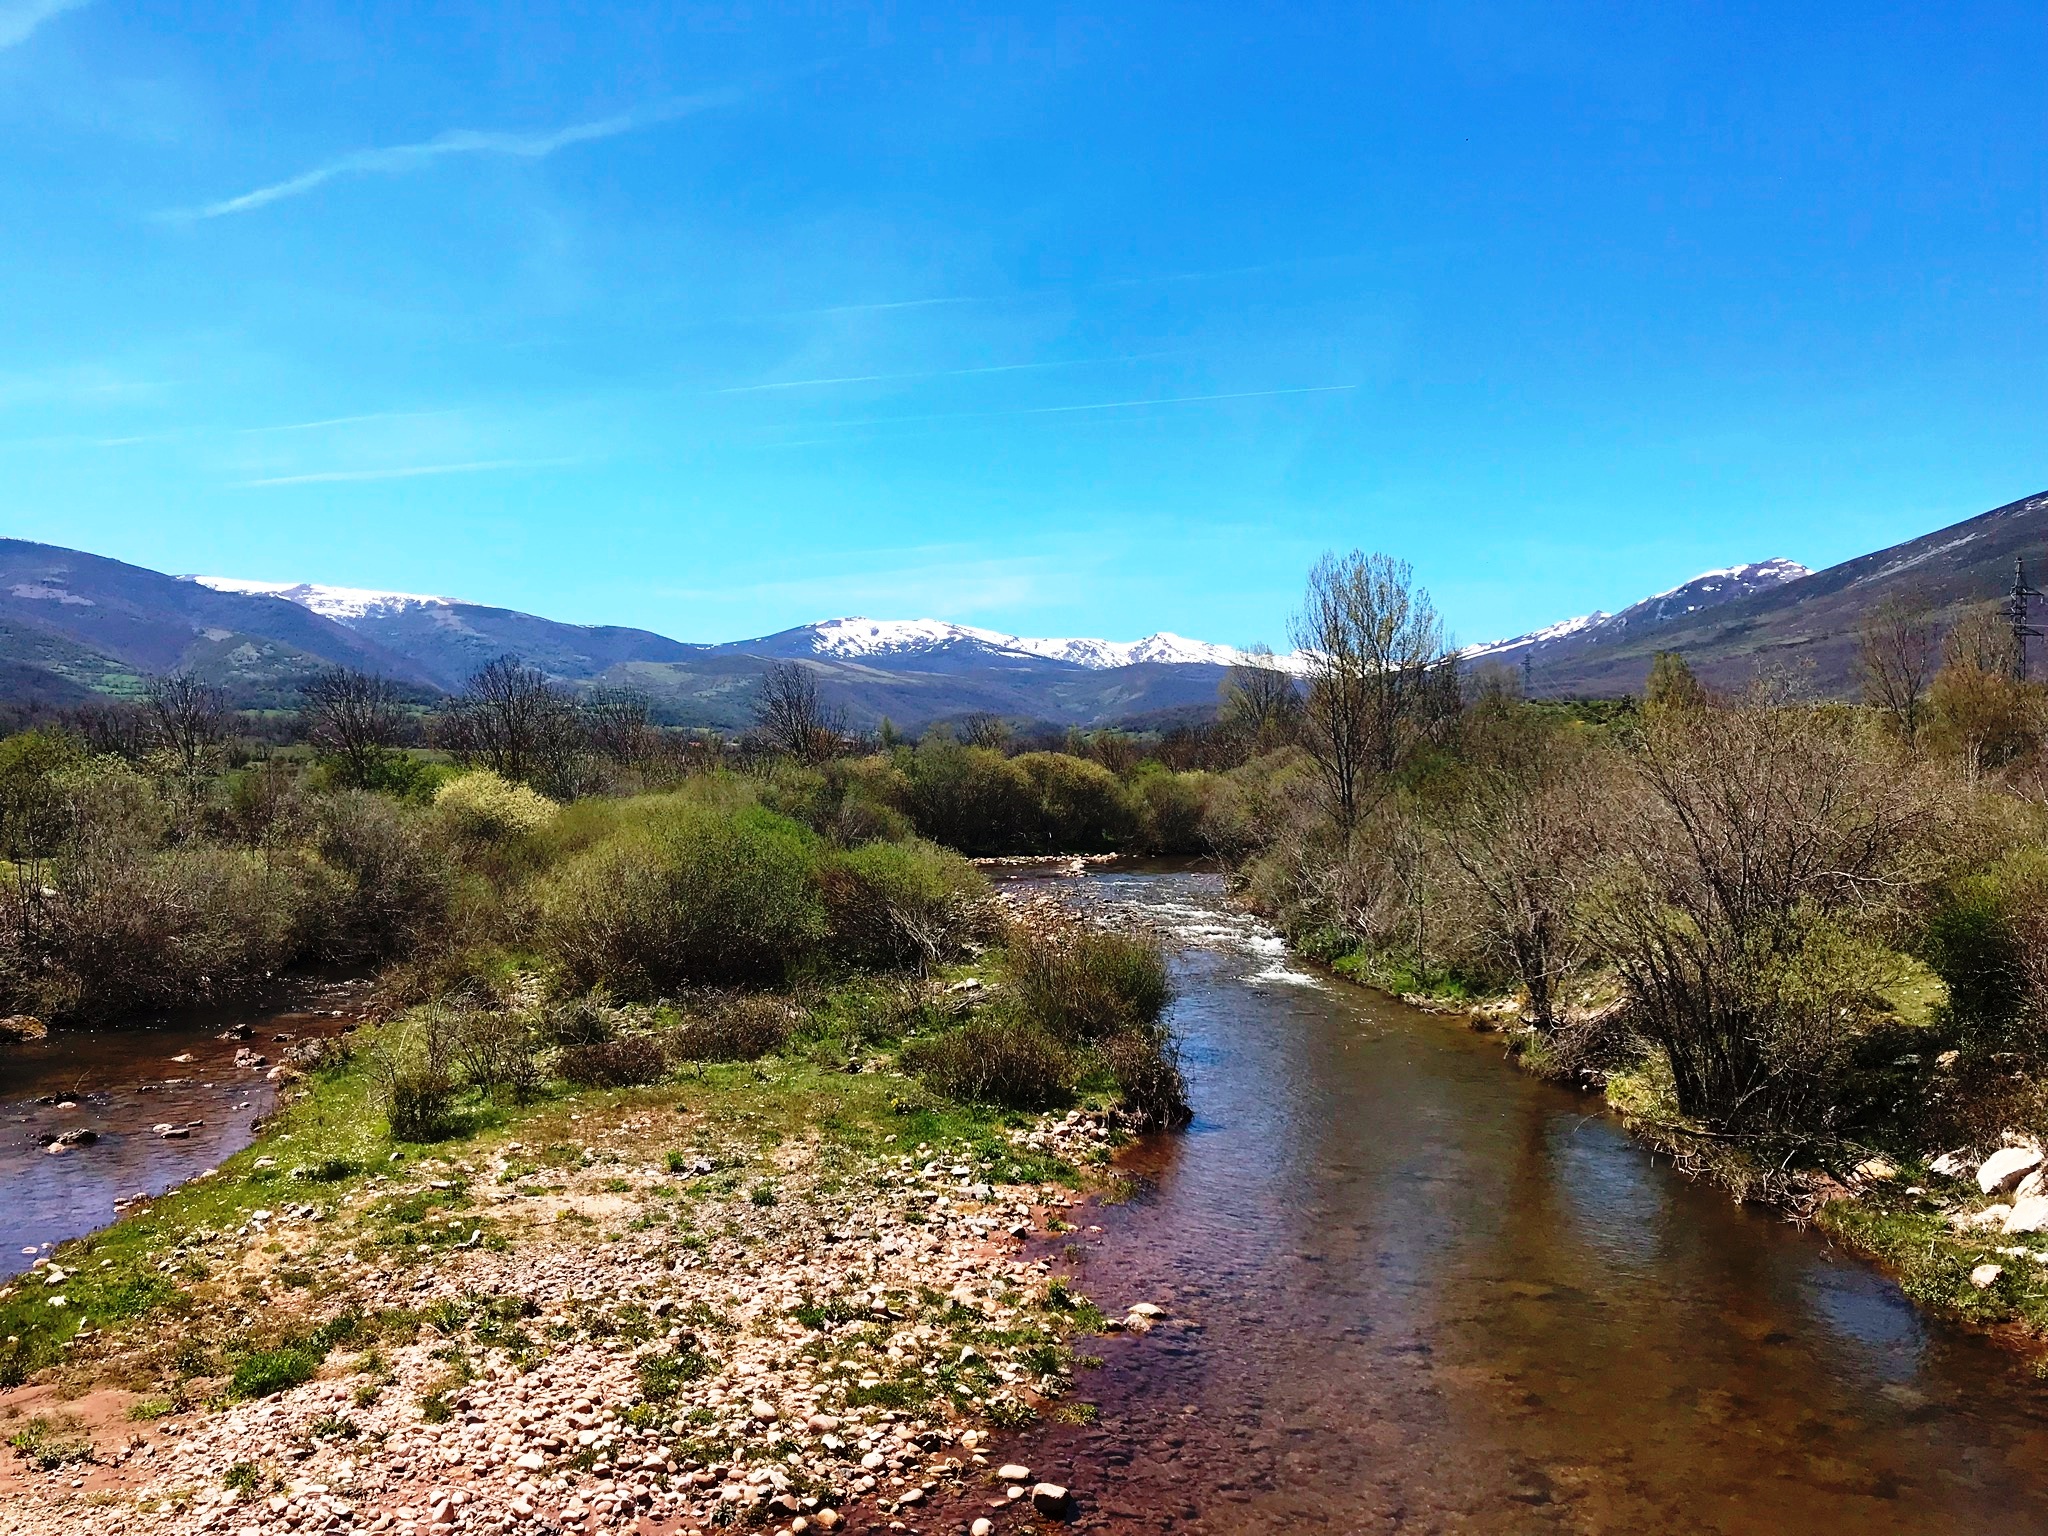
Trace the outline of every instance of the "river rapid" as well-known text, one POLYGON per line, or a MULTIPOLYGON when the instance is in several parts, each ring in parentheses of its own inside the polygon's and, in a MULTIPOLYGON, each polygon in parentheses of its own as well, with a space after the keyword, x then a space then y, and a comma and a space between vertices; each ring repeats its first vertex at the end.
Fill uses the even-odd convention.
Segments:
POLYGON ((1149 1299, 1181 1319, 1145 1337, 1081 1342, 1105 1363, 1078 1373, 1073 1398, 1100 1404, 1099 1425, 1046 1424, 1019 1437, 1016 1455, 1076 1486, 1084 1527, 1215 1532, 1843 1532, 2048 1531, 2048 1392, 2025 1361, 1982 1337, 1923 1318, 1878 1270, 1769 1215, 1746 1211, 1651 1156, 1591 1099, 1529 1077, 1504 1061, 1500 1040, 1294 966, 1271 930, 1230 908, 1215 875, 1105 872, 1060 884, 1088 903, 1128 906, 1169 932, 1178 993, 1170 1018, 1183 1040, 1197 1118, 1186 1134, 1141 1141, 1120 1159, 1137 1188, 1126 1202, 1092 1206, 1051 1253, 1111 1316, 1149 1299))

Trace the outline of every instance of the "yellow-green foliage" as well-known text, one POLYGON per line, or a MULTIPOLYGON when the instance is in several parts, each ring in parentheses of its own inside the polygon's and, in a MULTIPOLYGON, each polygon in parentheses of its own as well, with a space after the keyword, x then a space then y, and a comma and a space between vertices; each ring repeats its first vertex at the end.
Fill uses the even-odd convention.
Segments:
POLYGON ((624 995, 644 995, 680 983, 761 983, 779 980, 823 941, 828 924, 812 877, 820 850, 814 834, 757 806, 724 812, 684 796, 663 796, 629 804, 617 814, 614 826, 543 879, 540 894, 544 943, 570 974, 587 983, 603 982, 624 995))
POLYGON ((560 809, 557 803, 525 785, 509 782, 489 769, 477 769, 446 782, 435 794, 435 807, 460 834, 486 840, 535 833, 552 821, 560 809))

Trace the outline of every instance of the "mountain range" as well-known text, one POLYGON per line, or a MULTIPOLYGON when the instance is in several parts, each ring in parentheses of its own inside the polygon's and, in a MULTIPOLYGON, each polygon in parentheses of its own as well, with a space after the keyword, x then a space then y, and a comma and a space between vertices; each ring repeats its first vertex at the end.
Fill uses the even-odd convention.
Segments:
MULTIPOLYGON (((1162 632, 1134 642, 1026 637, 930 619, 836 618, 749 640, 693 645, 639 628, 578 625, 445 597, 324 585, 167 574, 59 546, 0 539, 0 700, 61 705, 136 691, 145 675, 184 666, 220 684, 244 707, 289 706, 307 675, 343 663, 395 678, 423 701, 454 691, 481 665, 509 652, 572 687, 604 685, 639 688, 672 723, 734 728, 747 724, 760 675, 777 660, 799 660, 817 672, 821 689, 859 727, 887 717, 908 728, 986 710, 1022 724, 1163 723, 1207 714, 1240 650, 1162 632)), ((1710 681, 1736 684, 1760 667, 1797 667, 1824 693, 1852 689, 1855 620, 1875 602, 1898 595, 1939 620, 2010 587, 2015 556, 2041 552, 2048 541, 2048 494, 2043 492, 1922 537, 1816 572, 1783 558, 1707 572, 1611 614, 1597 612, 1461 651, 1465 664, 1520 667, 1539 696, 1610 696, 1638 690, 1656 650, 1679 650, 1710 681)))

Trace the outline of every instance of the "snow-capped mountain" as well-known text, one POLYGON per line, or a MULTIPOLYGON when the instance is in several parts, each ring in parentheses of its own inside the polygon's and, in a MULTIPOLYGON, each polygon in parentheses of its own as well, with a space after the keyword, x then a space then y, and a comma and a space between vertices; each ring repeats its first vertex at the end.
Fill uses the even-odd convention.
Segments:
MULTIPOLYGON (((1246 659, 1241 649, 1160 632, 1129 643, 1090 638, 1041 638, 1021 636, 933 619, 879 620, 844 616, 751 641, 734 642, 726 649, 806 654, 843 659, 909 658, 954 653, 994 652, 1053 661, 1098 670, 1148 663, 1229 666, 1246 659)), ((1290 658, 1279 658, 1279 665, 1290 665, 1290 658)))
POLYGON ((454 607, 456 600, 438 596, 375 590, 305 582, 295 583, 270 582, 211 575, 192 575, 181 578, 219 592, 281 597, 326 617, 346 624, 371 617, 386 616, 421 607, 454 607))
POLYGON ((1609 639, 1671 623, 1706 609, 1810 576, 1809 568, 1790 560, 1775 558, 1702 573, 1675 587, 1645 598, 1614 614, 1597 611, 1511 638, 1467 647, 1460 654, 1467 660, 1502 657, 1552 648, 1564 642, 1578 643, 1609 639))

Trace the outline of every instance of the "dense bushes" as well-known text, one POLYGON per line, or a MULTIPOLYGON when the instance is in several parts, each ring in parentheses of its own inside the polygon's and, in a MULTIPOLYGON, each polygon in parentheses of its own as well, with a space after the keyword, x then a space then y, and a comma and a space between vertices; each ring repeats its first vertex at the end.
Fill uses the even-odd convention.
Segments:
POLYGON ((958 1028, 912 1043, 903 1059, 931 1088, 952 1098, 1034 1110, 1066 1102, 1082 1084, 1099 1081, 1114 1091, 1125 1110, 1139 1126, 1154 1128, 1183 1125, 1189 1117, 1186 1087, 1172 1035, 1159 1020, 1171 996, 1164 956, 1154 941, 1074 925, 1016 925, 1006 938, 1004 972, 1005 986, 988 1011, 958 1028))
POLYGON ((1012 1016, 977 1019, 936 1038, 912 1042, 903 1052, 903 1062, 935 1091, 962 1102, 985 1103, 1030 1110, 1047 1108, 1066 1102, 1073 1092, 1077 1075, 1074 1053, 1047 1030, 1027 1018, 1012 1016))
POLYGON ((1091 1045, 1112 1035, 1157 1023, 1171 995, 1164 955, 1156 942, 1113 932, 1021 928, 1013 933, 1004 953, 1007 979, 1026 1015, 1064 1040, 1091 1045))
POLYGON ((818 881, 834 950, 849 963, 872 966, 926 965, 950 957, 973 924, 974 907, 986 894, 986 884, 976 870, 962 858, 928 843, 914 840, 894 843, 878 842, 827 855, 819 864, 818 881))
POLYGON ((603 982, 625 996, 645 996, 686 984, 765 984, 779 981, 826 937, 826 917, 812 877, 819 853, 815 838, 795 824, 756 807, 728 814, 680 799, 657 809, 643 809, 632 821, 569 861, 544 881, 541 900, 543 943, 570 974, 585 983, 603 982))

